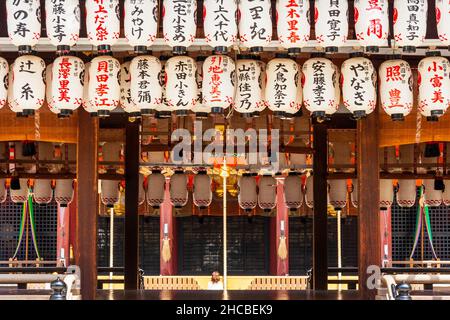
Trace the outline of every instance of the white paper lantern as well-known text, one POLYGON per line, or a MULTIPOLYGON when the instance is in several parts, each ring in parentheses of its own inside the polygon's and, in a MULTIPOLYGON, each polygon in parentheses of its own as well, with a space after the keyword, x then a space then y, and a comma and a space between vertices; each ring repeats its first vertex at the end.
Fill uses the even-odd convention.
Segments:
POLYGON ((6 201, 7 197, 6 180, 4 179, 0 179, 0 203, 4 203, 6 201))
POLYGON ((416 0, 412 1, 398 0, 394 0, 393 17, 393 21, 395 45, 399 47, 402 47, 404 52, 415 52, 417 47, 423 45, 426 35, 427 24, 428 4, 428 0, 416 0))
POLYGON ((112 45, 116 44, 120 35, 120 11, 119 0, 86 0, 86 26, 88 38, 93 46, 97 46, 99 51, 110 51, 112 45))
POLYGON ((110 56, 101 56, 93 59, 89 68, 89 76, 88 93, 90 102, 95 109, 99 116, 103 117, 108 116, 110 112, 118 106, 120 101, 120 86, 119 82, 120 64, 117 59, 110 56))
POLYGON ((101 180, 101 197, 100 197, 103 204, 109 208, 113 208, 115 204, 119 201, 119 183, 118 181, 110 180, 101 180))
POLYGON ((212 113, 221 113, 231 105, 234 103, 236 76, 236 66, 234 62, 230 57, 223 55, 214 55, 209 57, 204 61, 203 68, 203 81, 202 88, 203 104, 210 107, 212 113))
POLYGON ((442 199, 443 195, 442 190, 435 190, 434 185, 435 181, 432 179, 425 179, 423 180, 424 192, 424 199, 425 199, 424 203, 429 206, 432 207, 437 207, 441 205, 442 203, 442 199))
POLYGON ((276 198, 277 182, 275 178, 271 176, 267 176, 263 175, 264 176, 260 176, 258 186, 258 206, 266 212, 270 212, 272 210, 276 207, 276 198))
POLYGON ((139 178, 138 195, 138 204, 139 206, 143 204, 144 204, 145 200, 145 194, 146 192, 144 188, 144 176, 143 174, 139 174, 139 178))
POLYGON ((21 178, 20 180, 19 178, 20 188, 17 190, 10 189, 10 197, 12 202, 17 203, 23 203, 27 201, 28 197, 29 190, 28 183, 28 179, 21 178))
POLYGON ((308 176, 306 180, 305 193, 305 202, 307 206, 308 207, 312 209, 314 208, 314 181, 313 176, 308 176))
POLYGON ((388 179, 380 179, 380 201, 379 205, 381 210, 386 210, 392 206, 394 196, 394 192, 392 180, 388 179))
POLYGON ((401 178, 398 182, 397 202, 400 207, 410 207, 414 206, 416 199, 417 190, 416 185, 416 181, 414 180, 401 180, 401 178))
POLYGON ((178 116, 186 116, 191 109, 196 105, 198 93, 197 95, 196 68, 196 63, 193 58, 186 56, 178 56, 170 58, 165 64, 166 81, 166 93, 167 103, 178 116))
POLYGON ((154 172, 148 176, 147 200, 148 205, 154 208, 158 208, 162 205, 164 201, 165 179, 164 175, 160 172, 156 171, 152 171, 154 172))
POLYGON ((192 108, 192 112, 194 112, 197 119, 207 119, 209 114, 211 111, 211 107, 203 102, 203 77, 204 79, 203 68, 204 62, 207 58, 203 56, 198 56, 196 59, 196 64, 197 70, 196 74, 197 92, 197 98, 196 105, 192 108))
POLYGON ((358 198, 358 181, 357 179, 353 179, 352 181, 352 185, 351 200, 352 204, 356 209, 358 206, 359 201, 358 198))
POLYGON ((303 85, 303 104, 311 113, 313 117, 320 118, 325 117, 326 111, 330 108, 335 108, 336 104, 336 95, 335 80, 337 76, 335 66, 330 60, 321 57, 309 59, 305 62, 302 69, 303 75, 302 83, 303 85))
POLYGON ((13 90, 14 86, 13 77, 13 73, 14 63, 13 63, 9 66, 8 83, 7 98, 8 106, 12 112, 16 113, 17 116, 22 116, 23 114, 23 110, 14 100, 13 90))
POLYGON ((446 112, 450 104, 450 63, 448 59, 437 55, 440 53, 436 51, 433 56, 428 56, 420 61, 418 67, 418 85, 419 89, 418 104, 418 109, 423 116, 430 117, 429 120, 436 120, 446 112))
POLYGON ((250 56, 240 55, 236 63, 236 89, 235 102, 234 106, 236 111, 246 117, 251 117, 258 109, 258 105, 262 100, 262 89, 260 81, 260 77, 262 76, 261 67, 257 60, 254 59, 250 56))
POLYGON ((87 112, 92 116, 97 116, 97 111, 94 105, 93 105, 89 95, 90 70, 91 62, 86 62, 85 67, 83 79, 83 98, 82 103, 83 109, 87 112))
POLYGON ((13 82, 14 82, 12 91, 14 102, 19 105, 25 115, 33 115, 35 110, 37 110, 43 105, 45 98, 45 70, 46 66, 44 60, 39 57, 31 55, 24 55, 19 57, 15 60, 13 69, 12 70, 13 82))
POLYGON ((251 212, 254 208, 255 209, 258 202, 257 185, 255 177, 248 174, 244 174, 238 181, 239 190, 238 201, 240 207, 247 212, 251 212))
POLYGON ((162 89, 160 85, 161 63, 158 58, 148 55, 142 55, 134 58, 130 64, 131 84, 131 99, 136 105, 143 115, 147 115, 153 113, 161 102, 162 96, 162 89))
POLYGON ((303 198, 302 181, 298 174, 294 172, 290 172, 288 176, 284 179, 284 198, 286 207, 293 211, 294 211, 301 207, 303 202, 303 198))
POLYGON ((124 7, 124 29, 125 37, 130 45, 134 47, 135 52, 143 52, 147 51, 147 47, 151 46, 156 39, 158 26, 158 0, 125 0, 124 7))
POLYGON ((52 113, 56 114, 61 117, 60 114, 60 110, 56 109, 55 104, 53 98, 52 75, 53 77, 53 63, 52 63, 48 65, 47 64, 45 75, 46 73, 46 82, 45 80, 46 86, 46 99, 47 105, 49 109, 52 113))
POLYGON ((329 193, 329 204, 334 207, 335 210, 341 210, 346 207, 347 203, 347 183, 345 179, 338 179, 334 180, 330 180, 328 181, 329 193))
POLYGON ((256 58, 257 62, 259 65, 261 72, 259 79, 258 78, 260 89, 261 87, 261 100, 257 103, 257 107, 255 112, 251 115, 258 118, 262 112, 267 108, 268 104, 265 97, 266 83, 266 63, 262 61, 260 57, 258 55, 256 58))
POLYGON ((444 180, 445 189, 444 190, 442 194, 443 205, 444 204, 446 206, 450 206, 450 180, 444 180))
POLYGON ((306 46, 310 38, 310 2, 307 0, 277 0, 276 5, 276 12, 277 30, 278 38, 282 46, 287 49, 289 53, 299 53, 302 47, 306 46))
POLYGON ((178 209, 183 207, 187 204, 188 198, 188 188, 187 190, 188 179, 187 175, 182 171, 180 172, 176 172, 171 176, 170 181, 170 199, 173 206, 178 209))
POLYGON ((356 119, 363 118, 374 111, 377 101, 377 94, 376 90, 377 76, 376 72, 372 63, 369 59, 360 56, 348 59, 341 65, 341 81, 342 87, 343 103, 348 110, 353 114, 356 119))
POLYGON ((348 0, 315 0, 315 27, 316 39, 321 47, 325 48, 327 52, 337 52, 339 47, 344 45, 346 43, 348 35, 348 0))
POLYGON ((52 79, 51 83, 54 108, 60 110, 60 114, 64 116, 72 114, 82 103, 83 92, 84 63, 80 58, 72 56, 62 56, 55 59, 52 70, 52 79))
POLYGON ((203 5, 203 28, 205 32, 205 40, 209 45, 213 47, 215 52, 220 53, 226 53, 229 47, 236 43, 238 30, 236 18, 237 14, 237 0, 204 0, 203 5))
POLYGON ((301 117, 303 113, 301 107, 302 109, 303 103, 303 90, 302 86, 301 81, 303 78, 302 67, 299 63, 298 66, 299 73, 298 77, 297 94, 297 101, 296 99, 297 105, 295 114, 285 113, 285 118, 290 119, 288 118, 297 117, 301 117))
POLYGON ((365 47, 367 51, 374 52, 378 52, 379 47, 388 46, 389 24, 388 0, 354 0, 354 16, 356 37, 361 46, 365 47))
POLYGON ((131 80, 130 67, 131 61, 127 61, 121 65, 120 80, 120 105, 124 111, 134 118, 140 116, 140 110, 135 103, 131 100, 131 80))
POLYGON ((409 65, 406 61, 398 59, 393 60, 389 60, 382 63, 379 69, 380 96, 382 109, 394 120, 398 120, 400 121, 411 112, 413 105, 413 79, 411 69, 409 65))
POLYGON ((181 1, 177 0, 163 0, 163 28, 164 38, 167 44, 173 48, 173 51, 179 54, 184 54, 187 48, 194 42, 196 34, 196 22, 197 0, 185 0, 181 1))
POLYGON ((67 179, 57 179, 55 183, 55 189, 54 193, 55 200, 59 205, 61 207, 66 207, 72 202, 74 193, 73 186, 73 180, 67 179))
POLYGON ((254 52, 259 52, 263 50, 263 47, 270 43, 272 39, 272 29, 271 6, 271 0, 240 0, 238 8, 239 30, 240 41, 243 46, 249 48, 254 52))
POLYGON ((33 198, 36 203, 41 204, 47 204, 51 202, 53 198, 53 192, 51 184, 51 180, 45 179, 36 179, 35 181, 34 179, 33 194, 33 198))
POLYGON ((160 56, 160 60, 162 68, 161 70, 160 81, 160 85, 162 89, 162 94, 161 103, 157 106, 156 111, 155 117, 159 119, 162 118, 167 118, 171 117, 171 112, 172 110, 167 101, 166 86, 166 66, 167 60, 171 57, 165 56, 160 56))
POLYGON ((8 34, 12 44, 18 47, 20 52, 29 53, 31 52, 31 48, 37 44, 41 35, 41 15, 40 0, 6 0, 6 7, 7 17, 6 19, 8 34))
POLYGON ((52 45, 57 46, 58 51, 63 51, 67 52, 70 51, 70 47, 75 45, 79 39, 80 25, 80 9, 79 0, 46 0, 45 4, 46 22, 46 27, 47 35, 52 45))
POLYGON ((211 178, 204 170, 195 175, 193 183, 193 204, 201 209, 207 208, 211 204, 213 195, 211 189, 211 182, 212 184, 211 178))
POLYGON ((4 107, 7 103, 8 101, 7 96, 8 98, 8 91, 9 67, 8 63, 5 59, 0 57, 0 108, 4 107))
POLYGON ((332 79, 333 81, 335 96, 334 103, 329 105, 327 109, 325 110, 326 118, 326 119, 330 119, 333 114, 337 112, 340 106, 341 95, 340 84, 340 71, 338 67, 333 63, 333 69, 335 70, 335 74, 332 79))
POLYGON ((450 23, 450 2, 447 0, 436 0, 436 17, 438 36, 443 45, 450 46, 450 31, 449 27, 450 23))

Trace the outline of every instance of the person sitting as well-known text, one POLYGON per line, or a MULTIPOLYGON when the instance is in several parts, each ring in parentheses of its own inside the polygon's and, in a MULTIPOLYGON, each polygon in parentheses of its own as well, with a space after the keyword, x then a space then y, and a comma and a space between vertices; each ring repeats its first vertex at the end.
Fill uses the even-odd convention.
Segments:
POLYGON ((212 272, 211 281, 208 282, 208 290, 223 290, 223 284, 221 280, 220 273, 216 271, 212 272))

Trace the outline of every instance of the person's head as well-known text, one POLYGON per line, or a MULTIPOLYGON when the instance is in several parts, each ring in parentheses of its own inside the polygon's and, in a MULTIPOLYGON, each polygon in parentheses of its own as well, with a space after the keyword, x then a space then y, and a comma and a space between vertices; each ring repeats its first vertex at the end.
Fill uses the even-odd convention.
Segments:
POLYGON ((218 271, 214 271, 212 274, 211 281, 215 283, 220 281, 220 273, 218 271))

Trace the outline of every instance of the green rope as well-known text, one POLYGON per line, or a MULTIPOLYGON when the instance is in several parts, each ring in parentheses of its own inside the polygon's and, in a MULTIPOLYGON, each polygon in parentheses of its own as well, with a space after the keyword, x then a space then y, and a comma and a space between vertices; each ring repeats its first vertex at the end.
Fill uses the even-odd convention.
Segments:
POLYGON ((32 236, 34 248, 37 256, 39 260, 41 259, 39 251, 37 245, 36 232, 35 228, 34 211, 32 197, 32 195, 30 194, 28 199, 29 209, 30 221, 32 236))
POLYGON ((12 258, 16 258, 17 255, 20 248, 23 237, 26 218, 27 208, 27 204, 25 201, 23 204, 22 213, 19 231, 19 237, 17 246, 14 254, 12 258))

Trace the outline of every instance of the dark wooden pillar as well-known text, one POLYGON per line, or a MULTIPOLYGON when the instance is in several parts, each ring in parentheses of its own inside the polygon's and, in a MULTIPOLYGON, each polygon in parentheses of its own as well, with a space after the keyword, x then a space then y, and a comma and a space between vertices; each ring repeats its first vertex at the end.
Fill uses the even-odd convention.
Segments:
POLYGON ((98 198, 98 182, 97 159, 98 133, 98 119, 92 118, 86 111, 78 111, 78 118, 77 155, 77 182, 76 186, 77 190, 77 202, 76 245, 75 259, 81 270, 81 294, 83 299, 90 300, 95 299, 97 283, 97 232, 98 198))
POLYGON ((313 128, 313 143, 314 147, 313 170, 314 198, 313 240, 313 288, 316 290, 327 290, 328 273, 327 240, 328 239, 327 232, 327 161, 328 155, 327 128, 325 124, 315 124, 313 128))
POLYGON ((358 236, 359 242, 358 249, 359 289, 363 297, 367 299, 374 299, 377 290, 368 288, 367 283, 368 275, 367 268, 372 265, 380 266, 381 262, 379 215, 379 160, 378 156, 379 144, 379 130, 378 132, 379 121, 378 113, 374 112, 365 119, 358 122, 357 129, 357 150, 358 194, 358 208, 359 212, 358 219, 358 236))
POLYGON ((139 122, 126 122, 125 157, 125 235, 124 252, 125 256, 124 263, 124 268, 125 290, 134 290, 138 289, 139 281, 138 273, 139 263, 139 225, 138 204, 139 182, 139 159, 140 155, 139 142, 139 122))

